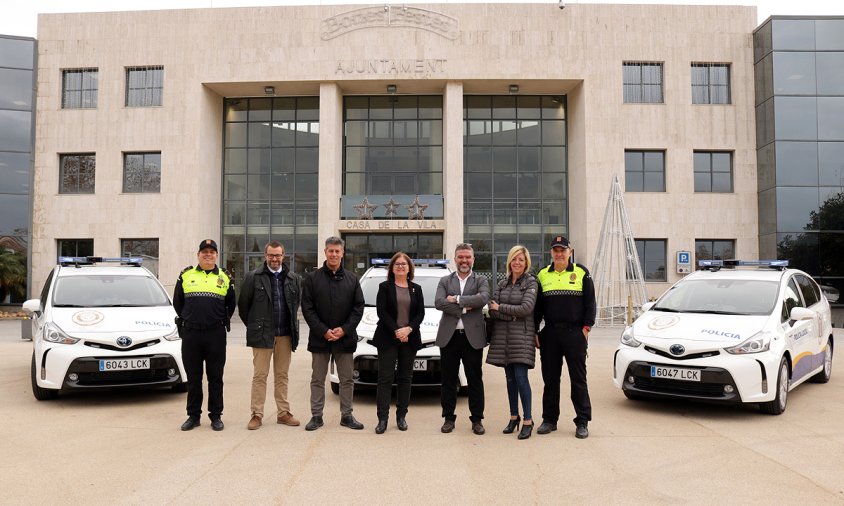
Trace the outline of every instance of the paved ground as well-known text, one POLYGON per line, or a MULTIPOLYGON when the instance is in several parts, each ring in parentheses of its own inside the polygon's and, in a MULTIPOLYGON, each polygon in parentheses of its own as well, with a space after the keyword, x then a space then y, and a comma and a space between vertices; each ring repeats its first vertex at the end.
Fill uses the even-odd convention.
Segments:
MULTIPOLYGON (((417 504, 812 504, 844 504, 844 371, 837 370, 827 385, 805 384, 791 394, 787 413, 776 417, 759 414, 754 407, 725 407, 700 404, 628 401, 611 383, 612 357, 619 329, 596 329, 590 341, 589 376, 594 415, 588 440, 574 439, 573 426, 562 420, 558 432, 524 441, 500 433, 508 418, 503 370, 485 365, 487 435, 472 435, 465 398, 460 399, 458 425, 454 434, 442 435, 438 392, 413 392, 408 432, 399 432, 392 422, 386 435, 373 434, 376 419, 373 393, 359 393, 355 398, 355 414, 367 427, 361 432, 339 427, 339 399, 328 390, 326 426, 314 433, 270 423, 257 431, 248 431, 251 353, 244 343, 242 325, 230 334, 225 393, 225 432, 212 432, 207 420, 191 433, 178 431, 184 416, 184 395, 163 390, 69 395, 45 403, 34 400, 30 388, 31 343, 20 340, 20 321, 0 321, 0 438, 3 458, 0 464, 0 504, 303 504, 326 503, 417 504)), ((308 418, 310 356, 303 347, 293 355, 290 398, 294 412, 304 423, 308 418)), ((535 416, 541 416, 541 375, 532 370, 535 416)), ((567 398, 563 404, 563 420, 574 416, 567 398)), ((268 420, 273 421, 273 408, 268 404, 268 420)))

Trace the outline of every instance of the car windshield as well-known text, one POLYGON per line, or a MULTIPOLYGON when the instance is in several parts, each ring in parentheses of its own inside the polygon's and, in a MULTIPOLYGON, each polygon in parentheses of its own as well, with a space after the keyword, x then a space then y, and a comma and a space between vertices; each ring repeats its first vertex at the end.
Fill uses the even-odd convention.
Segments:
POLYGON ((657 311, 695 313, 745 315, 771 315, 777 299, 779 285, 776 281, 715 279, 696 279, 678 283, 665 294, 652 309, 657 311))
POLYGON ((101 275, 62 276, 57 279, 53 299, 53 307, 130 307, 165 306, 170 304, 168 297, 159 283, 149 276, 101 275))
MULTIPOLYGON (((376 303, 379 284, 387 279, 386 270, 383 273, 379 272, 375 275, 369 276, 361 279, 361 286, 364 296, 366 306, 376 307, 376 303)), ((436 291, 440 278, 436 277, 415 277, 413 281, 421 286, 424 298, 425 307, 433 308, 436 291)))

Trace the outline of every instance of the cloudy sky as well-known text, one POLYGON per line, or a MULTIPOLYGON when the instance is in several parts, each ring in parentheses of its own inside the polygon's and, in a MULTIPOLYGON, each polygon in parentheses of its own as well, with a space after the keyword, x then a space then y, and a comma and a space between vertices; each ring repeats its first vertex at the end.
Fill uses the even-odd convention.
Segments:
MULTIPOLYGON (((383 2, 368 0, 192 0, 121 0, 117 2, 111 0, 10 0, 3 6, 0 18, 0 34, 33 37, 37 37, 37 13, 74 12, 89 12, 123 10, 136 10, 188 8, 216 8, 242 6, 312 4, 379 4, 383 2)), ((567 4, 588 3, 605 3, 698 4, 756 5, 758 17, 760 23, 772 15, 844 15, 844 5, 832 0, 723 0, 719 1, 703 0, 654 0, 639 2, 632 1, 580 0, 567 0, 567 4)), ((488 2, 497 0, 438 0, 424 3, 473 3, 488 2)), ((545 3, 556 4, 558 0, 530 0, 530 3, 545 3)), ((413 0, 408 0, 399 2, 388 0, 389 4, 420 3, 413 0)), ((525 3, 520 0, 504 0, 510 3, 525 3)))

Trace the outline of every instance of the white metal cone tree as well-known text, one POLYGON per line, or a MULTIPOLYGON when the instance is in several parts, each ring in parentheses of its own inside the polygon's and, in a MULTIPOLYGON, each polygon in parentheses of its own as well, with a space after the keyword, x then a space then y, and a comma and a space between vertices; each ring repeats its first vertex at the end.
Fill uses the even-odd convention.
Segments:
POLYGON ((623 197, 617 176, 614 176, 606 208, 598 246, 593 264, 593 279, 595 284, 597 309, 596 325, 601 326, 625 325, 629 314, 634 319, 641 311, 641 307, 647 300, 642 270, 625 207, 623 197))

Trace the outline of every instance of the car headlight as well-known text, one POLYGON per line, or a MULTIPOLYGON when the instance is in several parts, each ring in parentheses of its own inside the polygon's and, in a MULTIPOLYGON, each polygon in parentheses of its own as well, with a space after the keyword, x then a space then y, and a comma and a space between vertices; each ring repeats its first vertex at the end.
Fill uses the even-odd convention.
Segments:
POLYGON ((622 344, 632 347, 639 347, 642 343, 635 339, 633 330, 633 326, 628 326, 623 332, 620 340, 622 344))
POLYGON ((731 354, 748 354, 764 352, 770 350, 771 335, 767 332, 759 332, 744 341, 738 345, 724 349, 725 351, 731 354))
POLYGON ((171 332, 163 336, 164 339, 168 341, 175 341, 180 339, 180 336, 178 332, 178 328, 174 328, 171 332))
POLYGON ((44 328, 43 335, 44 340, 52 343, 67 344, 74 344, 80 341, 78 340, 80 339, 71 337, 64 333, 58 326, 53 323, 47 323, 44 328))

